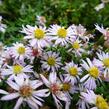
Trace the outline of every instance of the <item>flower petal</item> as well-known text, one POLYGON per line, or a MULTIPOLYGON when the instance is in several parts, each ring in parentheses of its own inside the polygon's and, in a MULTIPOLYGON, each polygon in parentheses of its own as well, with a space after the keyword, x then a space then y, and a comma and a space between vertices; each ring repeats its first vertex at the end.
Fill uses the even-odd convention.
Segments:
POLYGON ((1 100, 7 100, 5 101, 10 100, 17 98, 18 96, 19 98, 19 93, 13 93, 9 94, 5 96, 2 97, 1 100))
POLYGON ((20 97, 17 102, 14 108, 15 109, 19 109, 19 108, 23 101, 23 99, 24 98, 20 97))

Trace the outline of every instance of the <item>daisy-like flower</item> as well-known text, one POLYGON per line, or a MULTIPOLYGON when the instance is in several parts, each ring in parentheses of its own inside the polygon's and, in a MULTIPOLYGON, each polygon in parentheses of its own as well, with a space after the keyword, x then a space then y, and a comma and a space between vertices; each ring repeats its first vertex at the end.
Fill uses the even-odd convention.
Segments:
POLYGON ((75 33, 71 27, 68 27, 66 30, 65 28, 58 25, 50 25, 52 26, 48 29, 48 33, 47 33, 50 37, 51 35, 51 38, 54 42, 55 45, 60 45, 64 46, 71 42, 72 44, 74 42, 76 37, 75 34, 75 33))
POLYGON ((86 28, 80 24, 78 26, 73 24, 71 27, 74 31, 75 31, 76 35, 77 36, 83 40, 83 41, 88 42, 89 40, 89 38, 94 37, 90 34, 87 34, 86 28))
POLYGON ((81 56, 82 53, 86 51, 83 49, 83 45, 84 46, 79 39, 77 39, 72 45, 71 43, 71 48, 67 51, 75 53, 75 55, 80 56, 81 56))
MULTIPOLYGON (((109 109, 109 106, 105 99, 100 95, 96 95, 92 90, 87 90, 87 92, 81 92, 81 97, 85 102, 91 104, 89 105, 95 106, 89 109, 109 109)), ((83 109, 85 108, 80 108, 83 109)))
POLYGON ((79 65, 74 64, 73 60, 72 62, 66 63, 66 66, 62 69, 65 70, 67 73, 63 75, 67 78, 65 79, 71 81, 72 84, 78 83, 76 82, 79 81, 79 75, 81 75, 81 71, 82 71, 80 67, 77 66, 79 65))
POLYGON ((62 64, 61 61, 61 57, 59 57, 59 53, 51 52, 53 51, 48 51, 48 52, 43 54, 42 57, 42 62, 41 60, 42 66, 42 68, 47 70, 48 71, 52 70, 50 71, 55 72, 57 69, 58 71, 58 67, 59 69, 62 64))
POLYGON ((98 24, 95 24, 96 29, 95 27, 95 29, 102 33, 104 35, 104 39, 109 41, 109 31, 107 27, 105 30, 103 26, 100 27, 98 24))
POLYGON ((82 82, 84 87, 88 89, 92 89, 92 90, 96 88, 96 80, 99 82, 100 79, 101 81, 100 77, 100 73, 101 73, 97 66, 94 65, 88 57, 86 60, 86 62, 83 60, 82 59, 83 64, 81 66, 86 70, 88 74, 84 75, 85 76, 81 78, 80 82, 82 82))
POLYGON ((7 26, 6 25, 2 23, 2 16, 0 16, 0 32, 1 32, 5 33, 7 26))
POLYGON ((45 78, 41 73, 40 75, 44 83, 49 89, 49 90, 51 93, 55 102, 57 109, 62 109, 62 106, 61 101, 64 101, 66 103, 65 108, 65 109, 69 109, 69 98, 67 98, 66 94, 62 91, 61 90, 62 87, 61 82, 57 77, 56 73, 54 72, 50 73, 48 80, 47 78, 45 78))
POLYGON ((33 26, 35 27, 28 25, 27 24, 25 28, 23 25, 23 30, 21 32, 26 34, 26 37, 25 35, 24 39, 28 39, 32 47, 36 47, 42 49, 40 48, 46 47, 50 45, 50 37, 46 35, 46 27, 41 27, 33 26))
POLYGON ((23 45, 25 44, 19 43, 14 43, 13 46, 12 48, 11 46, 10 53, 11 54, 14 59, 15 57, 15 60, 19 60, 23 62, 25 58, 30 59, 31 58, 31 54, 32 52, 30 48, 25 46, 23 45))
POLYGON ((78 106, 78 109, 90 109, 89 104, 86 102, 85 101, 83 97, 82 96, 82 92, 86 92, 88 90, 86 89, 81 85, 79 85, 79 89, 80 93, 79 99, 76 105, 78 106))
POLYGON ((108 53, 102 52, 98 53, 97 52, 98 59, 94 59, 93 63, 98 67, 100 68, 102 72, 104 77, 107 78, 109 78, 109 53, 107 52, 108 53))
POLYGON ((20 64, 16 64, 12 66, 7 65, 7 68, 2 69, 1 71, 1 75, 5 76, 9 76, 8 80, 9 78, 9 80, 13 79, 17 76, 20 78, 24 77, 22 78, 28 78, 28 74, 26 73, 30 73, 33 72, 32 67, 34 66, 28 65, 24 66, 20 64))
POLYGON ((76 92, 80 89, 78 87, 71 83, 73 82, 69 81, 69 78, 65 77, 62 75, 60 75, 60 78, 62 82, 61 87, 62 90, 66 95, 70 102, 72 98, 70 95, 71 94, 78 93, 76 92))
POLYGON ((36 89, 39 88, 42 84, 43 83, 38 80, 35 80, 31 81, 26 78, 25 79, 23 78, 15 78, 15 81, 7 81, 8 85, 14 89, 16 91, 12 93, 8 93, 8 92, 6 93, 6 91, 0 90, 1 93, 6 94, 6 95, 2 97, 1 96, 1 100, 9 101, 10 100, 16 99, 18 98, 17 102, 14 108, 12 109, 19 109, 22 103, 25 102, 28 104, 31 109, 39 109, 39 106, 42 106, 42 102, 45 101, 41 98, 43 97, 47 97, 49 95, 48 90, 49 89, 36 89))
POLYGON ((37 21, 39 25, 44 27, 46 22, 46 18, 43 16, 36 16, 37 21))

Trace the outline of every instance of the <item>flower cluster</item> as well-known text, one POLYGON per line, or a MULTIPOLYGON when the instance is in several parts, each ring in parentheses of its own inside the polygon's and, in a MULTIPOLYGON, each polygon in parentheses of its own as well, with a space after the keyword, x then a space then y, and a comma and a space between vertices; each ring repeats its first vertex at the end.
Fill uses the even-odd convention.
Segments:
MULTIPOLYGON (((39 109, 43 104, 45 100, 52 97, 54 103, 57 109, 61 109, 65 106, 65 109, 69 109, 71 105, 74 95, 79 94, 77 104, 78 109, 87 109, 85 108, 92 109, 90 108, 97 109, 109 109, 108 103, 106 101, 102 96, 94 93, 94 91, 97 87, 99 85, 104 81, 109 81, 109 53, 99 49, 95 53, 93 47, 90 51, 90 38, 94 38, 92 34, 88 34, 87 30, 81 25, 72 25, 67 28, 56 24, 52 25, 48 28, 43 24, 42 26, 39 21, 39 25, 32 26, 30 25, 22 26, 22 30, 20 31, 24 36, 24 40, 21 42, 17 42, 13 43, 10 47, 4 45, 0 42, 0 82, 7 85, 8 89, 4 87, 0 89, 1 99, 0 97, 0 101, 9 100, 17 101, 16 102, 14 109, 18 109, 26 102, 31 109, 39 109), (93 55, 94 52, 94 56, 93 55)), ((96 29, 100 30, 104 34, 104 29, 96 25, 96 29)))

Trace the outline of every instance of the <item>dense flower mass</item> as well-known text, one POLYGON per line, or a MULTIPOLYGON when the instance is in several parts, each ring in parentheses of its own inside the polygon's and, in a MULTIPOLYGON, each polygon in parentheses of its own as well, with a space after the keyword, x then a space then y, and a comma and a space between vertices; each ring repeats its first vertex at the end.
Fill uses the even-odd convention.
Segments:
MULTIPOLYGON (((0 82, 6 87, 0 87, 0 102, 12 100, 16 103, 13 109, 18 109, 22 108, 27 105, 32 109, 38 109, 44 105, 46 105, 47 100, 53 102, 55 108, 60 109, 71 109, 71 106, 75 106, 79 109, 109 109, 109 105, 107 101, 104 97, 100 92, 97 95, 95 90, 96 90, 98 86, 102 86, 103 82, 109 82, 109 54, 108 50, 106 50, 99 46, 96 50, 94 44, 90 43, 90 38, 94 39, 94 35, 88 33, 85 27, 80 24, 76 25, 73 24, 67 28, 56 24, 49 26, 51 27, 46 27, 44 23, 47 21, 42 17, 37 16, 38 18, 38 25, 33 26, 29 25, 24 26, 20 32, 24 34, 24 42, 16 42, 9 46, 5 46, 0 42, 0 82), (75 100, 75 96, 77 97, 75 100)), ((108 40, 108 30, 98 26, 99 25, 95 25, 97 30, 98 30, 105 36, 105 40, 108 40)))

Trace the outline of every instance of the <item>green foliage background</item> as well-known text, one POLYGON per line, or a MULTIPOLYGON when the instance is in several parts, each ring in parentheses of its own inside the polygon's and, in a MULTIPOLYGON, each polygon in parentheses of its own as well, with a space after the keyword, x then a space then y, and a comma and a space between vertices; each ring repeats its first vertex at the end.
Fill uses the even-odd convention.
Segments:
POLYGON ((48 26, 51 24, 57 23, 62 25, 65 26, 71 25, 72 23, 77 24, 81 24, 85 26, 88 30, 92 30, 94 29, 94 25, 95 23, 102 24, 107 27, 108 26, 109 26, 108 20, 109 18, 109 4, 106 4, 105 8, 104 8, 98 12, 95 11, 94 7, 100 4, 100 0, 3 0, 2 5, 0 5, 0 15, 2 15, 4 19, 3 22, 7 24, 8 28, 7 29, 6 34, 0 34, 1 35, 0 40, 4 42, 5 44, 9 44, 15 41, 20 41, 18 40, 22 38, 22 36, 19 31, 20 31, 22 27, 20 26, 28 24, 35 25, 36 19, 36 15, 41 15, 46 17, 48 26))
MULTIPOLYGON (((0 6, 0 15, 3 16, 3 23, 7 25, 7 29, 5 34, 1 33, 0 34, 0 41, 4 41, 2 42, 7 45, 11 45, 13 42, 22 40, 23 36, 20 32, 21 28, 22 30, 22 25, 24 25, 28 24, 33 25, 37 24, 36 19, 36 15, 38 15, 45 16, 47 21, 46 25, 48 26, 51 24, 52 24, 56 23, 67 27, 68 26, 72 24, 81 24, 85 26, 89 31, 97 37, 96 40, 96 41, 100 38, 101 34, 98 33, 100 32, 96 32, 94 28, 94 24, 98 23, 99 24, 103 24, 105 28, 106 27, 109 27, 109 4, 106 4, 105 7, 98 12, 94 9, 95 7, 96 6, 102 2, 99 0, 3 0, 2 4, 0 6)), ((96 92, 99 93, 99 92, 104 94, 103 95, 108 99, 109 102, 109 94, 108 90, 109 88, 109 84, 105 83, 105 85, 103 82, 103 85, 97 88, 96 92)), ((12 108, 14 104, 10 105, 9 106, 10 102, 5 102, 0 103, 0 109, 12 109, 12 108)), ((2 85, 3 84, 0 84, 0 88, 2 85)), ((24 109, 28 109, 27 107, 24 109)), ((76 99, 76 97, 73 98, 76 99)), ((73 107, 70 108, 73 109, 73 107)))

